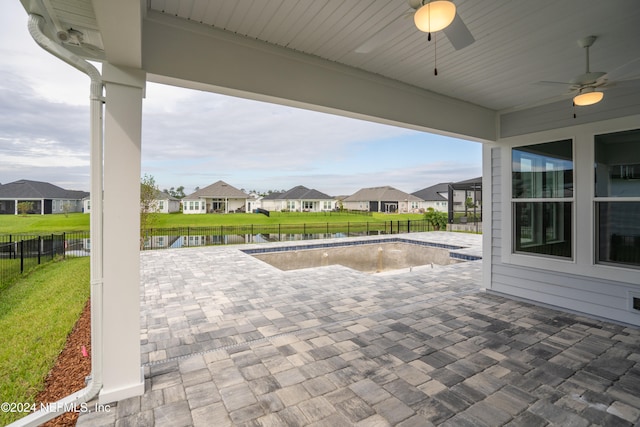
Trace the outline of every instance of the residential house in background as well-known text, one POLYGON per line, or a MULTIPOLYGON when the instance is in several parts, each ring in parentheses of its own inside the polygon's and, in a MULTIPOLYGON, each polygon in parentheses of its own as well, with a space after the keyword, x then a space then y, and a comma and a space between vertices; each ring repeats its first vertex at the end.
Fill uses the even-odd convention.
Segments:
POLYGON ((46 182, 26 180, 23 179, 6 184, 0 186, 0 214, 6 214, 17 215, 19 212, 19 203, 24 202, 28 202, 32 204, 26 213, 33 214, 56 214, 65 213, 82 212, 83 208, 83 199, 88 197, 89 193, 84 191, 72 190, 67 190, 52 184, 46 182))
POLYGON ((440 183, 417 191, 411 194, 423 200, 422 201, 419 206, 421 211, 427 211, 430 207, 437 211, 444 212, 448 212, 448 205, 449 185, 452 183, 440 183))
POLYGON ((460 222, 474 222, 482 220, 482 177, 479 177, 471 179, 457 182, 449 185, 449 204, 448 209, 449 223, 460 222))
POLYGON ((311 212, 329 211, 335 208, 335 200, 333 197, 314 189, 310 189, 304 186, 300 185, 282 193, 272 193, 266 196, 262 200, 262 208, 271 211, 311 212))
POLYGON ((262 201, 264 197, 254 192, 251 192, 248 199, 247 200, 246 212, 250 212, 249 213, 253 212, 258 209, 262 208, 262 201))
POLYGON ((225 213, 234 212, 243 212, 246 210, 247 200, 251 197, 244 192, 230 185, 223 181, 218 181, 189 195, 182 199, 183 214, 225 213))
POLYGON ((156 197, 155 202, 156 208, 156 212, 161 213, 170 213, 179 212, 181 203, 180 199, 174 197, 167 193, 162 191, 158 191, 156 197))
POLYGON ((374 212, 397 213, 410 213, 419 211, 422 200, 420 198, 389 186, 377 187, 363 188, 342 201, 344 209, 374 212))
POLYGON ((82 206, 83 204, 82 212, 86 214, 89 214, 91 211, 91 199, 90 195, 88 195, 82 199, 82 206))

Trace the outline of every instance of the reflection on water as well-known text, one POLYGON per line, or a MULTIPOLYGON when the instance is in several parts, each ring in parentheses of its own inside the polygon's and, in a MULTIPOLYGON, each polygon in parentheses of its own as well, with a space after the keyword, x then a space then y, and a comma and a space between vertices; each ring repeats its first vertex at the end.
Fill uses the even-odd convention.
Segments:
MULTIPOLYGON (((372 235, 382 235, 387 234, 382 231, 370 231, 368 232, 336 233, 311 233, 297 234, 273 233, 214 235, 165 235, 151 236, 146 238, 144 244, 144 250, 148 250, 191 247, 197 247, 215 245, 229 245, 255 243, 261 243, 285 241, 295 241, 325 239, 372 235)), ((90 238, 76 238, 65 240, 66 249, 65 253, 69 256, 89 256, 91 249, 91 242, 90 238)))
POLYGON ((298 234, 280 234, 276 233, 268 234, 245 234, 223 235, 164 235, 148 237, 145 241, 144 246, 145 250, 174 248, 207 246, 214 245, 225 245, 287 241, 294 241, 322 239, 385 234, 384 232, 376 231, 370 231, 369 233, 365 232, 351 233, 320 233, 298 234))

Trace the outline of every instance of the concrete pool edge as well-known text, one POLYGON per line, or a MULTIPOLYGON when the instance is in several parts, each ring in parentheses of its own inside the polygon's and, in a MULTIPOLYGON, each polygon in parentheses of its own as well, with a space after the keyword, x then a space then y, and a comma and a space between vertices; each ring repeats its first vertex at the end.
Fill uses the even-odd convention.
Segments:
POLYGON ((357 237, 349 238, 332 239, 334 241, 319 243, 300 244, 290 245, 283 245, 288 242, 277 242, 282 244, 275 246, 270 245, 262 247, 239 249, 242 252, 249 255, 268 253, 318 249, 372 244, 401 243, 440 248, 449 250, 450 257, 465 261, 472 261, 481 260, 483 256, 461 252, 461 250, 468 249, 470 246, 451 245, 451 244, 400 237, 391 236, 386 238, 379 237, 366 239, 357 237), (348 241, 345 239, 353 239, 348 241))

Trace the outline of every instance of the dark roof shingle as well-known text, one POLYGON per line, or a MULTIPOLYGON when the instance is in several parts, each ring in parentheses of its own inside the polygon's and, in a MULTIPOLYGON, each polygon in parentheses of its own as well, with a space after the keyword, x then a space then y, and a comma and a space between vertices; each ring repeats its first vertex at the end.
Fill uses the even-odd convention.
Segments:
POLYGON ((420 198, 425 201, 446 201, 449 199, 441 194, 448 194, 449 185, 450 183, 440 183, 435 185, 422 189, 412 193, 415 196, 420 198))
POLYGON ((0 198, 31 199, 66 199, 79 200, 89 195, 89 192, 74 190, 67 190, 52 184, 46 182, 27 180, 23 179, 2 185, 0 185, 0 198))
POLYGON ((332 199, 332 197, 326 194, 314 189, 310 189, 304 186, 299 185, 285 192, 280 195, 279 199, 294 200, 303 200, 301 199, 311 200, 332 199))
POLYGON ((389 186, 385 186, 381 187, 362 188, 352 195, 344 199, 345 202, 376 201, 402 201, 406 200, 411 201, 420 201, 420 198, 389 186))

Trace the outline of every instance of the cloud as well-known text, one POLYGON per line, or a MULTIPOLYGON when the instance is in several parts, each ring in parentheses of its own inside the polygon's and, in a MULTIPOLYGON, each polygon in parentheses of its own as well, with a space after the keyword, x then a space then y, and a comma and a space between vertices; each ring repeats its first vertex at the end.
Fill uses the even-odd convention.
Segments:
POLYGON ((72 189, 83 189, 89 187, 89 117, 88 108, 62 103, 54 103, 37 96, 36 92, 15 74, 6 71, 0 73, 3 77, 0 87, 0 170, 2 182, 7 182, 19 179, 37 179, 33 176, 42 176, 45 180, 59 185, 65 182, 69 183, 72 189), (74 179, 61 178, 72 170, 74 179))
POLYGON ((257 191, 288 189, 292 187, 291 182, 295 185, 304 185, 334 196, 339 195, 352 194, 362 188, 382 186, 388 185, 409 193, 443 182, 456 182, 481 176, 481 165, 472 163, 465 164, 442 162, 424 163, 401 169, 392 167, 353 173, 346 171, 342 173, 294 174, 281 174, 275 173, 266 180, 257 179, 250 177, 238 184, 249 190, 259 190, 257 191))
POLYGON ((153 161, 161 161, 168 158, 179 159, 210 157, 208 167, 232 167, 271 170, 276 164, 278 168, 293 170, 311 167, 319 161, 327 160, 346 155, 348 145, 368 140, 407 134, 407 130, 310 111, 209 93, 190 91, 190 95, 177 101, 169 99, 170 109, 163 111, 150 107, 159 101, 155 95, 156 85, 149 84, 146 102, 151 106, 145 110, 145 122, 143 126, 144 144, 143 148, 145 159, 153 161))
MULTIPOLYGON (((390 185, 409 192, 440 182, 467 179, 480 175, 480 145, 394 127, 317 112, 152 83, 148 83, 143 108, 142 151, 142 173, 151 173, 161 188, 184 185, 187 190, 208 185, 222 178, 234 186, 260 190, 287 189, 300 184, 331 194, 347 194, 363 187, 390 185)), ((13 1, 4 6, 0 18, 0 106, 0 183, 20 179, 42 180, 71 189, 87 189, 89 185, 89 79, 83 74, 41 49, 31 38, 27 30, 27 17, 19 2, 13 1)))
POLYGON ((0 39, 0 57, 2 57, 2 76, 6 72, 15 73, 30 87, 34 89, 34 94, 40 99, 56 103, 80 106, 89 105, 89 90, 90 80, 86 75, 60 60, 44 50, 33 40, 28 31, 28 16, 19 1, 2 2, 3 12, 0 16, 0 28, 2 32, 0 39))

